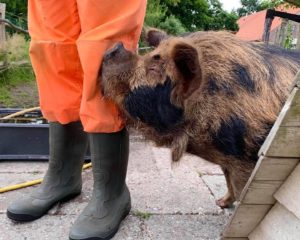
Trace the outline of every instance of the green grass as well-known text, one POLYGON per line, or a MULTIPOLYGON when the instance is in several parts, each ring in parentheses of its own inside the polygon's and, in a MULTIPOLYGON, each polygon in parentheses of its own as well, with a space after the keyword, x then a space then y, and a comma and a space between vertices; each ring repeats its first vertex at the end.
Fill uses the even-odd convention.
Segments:
POLYGON ((0 105, 6 106, 7 107, 11 106, 13 102, 11 97, 9 93, 9 90, 7 86, 0 86, 0 105))
POLYGON ((12 95, 11 90, 21 84, 28 83, 34 81, 35 77, 32 68, 25 67, 22 67, 18 68, 12 68, 8 70, 1 73, 0 74, 0 105, 4 106, 5 107, 9 107, 13 104, 13 100, 14 96, 12 95))
POLYGON ((0 57, 1 67, 6 66, 5 63, 7 63, 8 68, 4 70, 2 68, 0 71, 0 105, 6 107, 10 107, 13 103, 15 97, 11 91, 16 87, 20 85, 32 82, 35 78, 32 68, 30 64, 28 52, 29 50, 29 41, 26 40, 23 35, 17 34, 8 37, 7 41, 0 45, 0 57), (24 65, 13 65, 16 63, 24 62, 24 61, 29 63, 24 65))
POLYGON ((13 67, 15 68, 11 68, 5 71, 0 73, 0 86, 15 86, 21 83, 24 83, 33 81, 35 78, 33 71, 31 67, 13 67))
POLYGON ((138 211, 135 211, 132 213, 133 215, 138 217, 142 219, 148 220, 152 215, 152 214, 147 212, 143 212, 136 210, 138 211))

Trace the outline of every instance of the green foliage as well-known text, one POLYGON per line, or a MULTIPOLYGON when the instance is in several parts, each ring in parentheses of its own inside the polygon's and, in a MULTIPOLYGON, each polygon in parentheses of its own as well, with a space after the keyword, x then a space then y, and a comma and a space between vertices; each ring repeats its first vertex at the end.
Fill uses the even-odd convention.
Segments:
MULTIPOLYGON (((148 2, 147 10, 145 18, 145 24, 148 26, 159 28, 164 30, 170 34, 177 35, 183 33, 187 31, 183 25, 180 20, 173 15, 167 15, 167 8, 165 4, 161 3, 161 1, 159 0, 153 0, 148 2)), ((167 1, 171 2, 171 0, 167 1)))
POLYGON ((219 0, 209 0, 210 5, 209 12, 210 20, 206 28, 210 30, 220 30, 227 29, 225 30, 237 31, 238 27, 237 23, 238 17, 235 12, 233 12, 229 13, 224 10, 223 11, 222 5, 219 0))
POLYGON ((167 12, 168 15, 173 15, 177 17, 189 31, 201 30, 205 29, 207 24, 210 20, 209 13, 209 3, 205 0, 181 0, 175 5, 176 4, 165 3, 167 7, 168 11, 167 12))
POLYGON ((261 11, 267 9, 273 9, 279 6, 279 5, 283 5, 286 7, 291 6, 283 0, 241 0, 241 3, 242 7, 237 9, 237 13, 241 18, 241 16, 245 16, 251 14, 255 12, 261 11))
POLYGON ((146 25, 153 27, 158 27, 161 22, 166 18, 166 14, 167 10, 165 6, 160 3, 160 0, 149 0, 147 6, 147 10, 145 18, 145 21, 146 25))
POLYGON ((27 0, 1 0, 1 3, 5 3, 6 5, 6 11, 10 13, 11 14, 13 14, 18 17, 27 18, 27 0))
POLYGON ((237 12, 240 17, 243 16, 245 16, 261 10, 262 10, 260 5, 260 1, 258 0, 240 0, 242 7, 237 9, 237 12))
POLYGON ((160 23, 158 27, 162 29, 163 29, 170 34, 175 35, 181 34, 187 32, 186 28, 183 25, 178 18, 177 19, 174 15, 170 15, 172 16, 167 17, 164 22, 160 23))
POLYGON ((208 30, 220 30, 225 29, 234 31, 238 30, 238 26, 236 22, 238 18, 237 14, 234 12, 229 13, 222 9, 222 5, 219 0, 148 0, 147 11, 145 21, 145 25, 164 29, 169 33, 177 35, 187 31, 208 30))
POLYGON ((268 9, 273 9, 282 4, 287 5, 285 2, 286 1, 280 0, 262 0, 260 3, 260 8, 261 10, 268 9))
MULTIPOLYGON (((235 13, 228 13, 222 9, 222 6, 218 0, 148 0, 147 9, 147 13, 145 19, 145 24, 149 26, 162 28, 168 32, 174 34, 179 34, 185 31, 208 30, 215 30, 224 29, 236 31, 238 25, 234 22, 237 18, 235 13)), ((0 2, 6 3, 7 11, 7 18, 17 25, 27 29, 27 0, 3 0, 0 2)), ((244 1, 252 1, 250 0, 241 0, 244 1)))
MULTIPOLYGON (((5 18, 7 19, 14 24, 24 29, 27 29, 27 5, 28 0, 1 0, 1 3, 5 3, 6 5, 6 14, 5 18)), ((12 33, 15 32, 10 29, 7 29, 9 33, 12 33)))

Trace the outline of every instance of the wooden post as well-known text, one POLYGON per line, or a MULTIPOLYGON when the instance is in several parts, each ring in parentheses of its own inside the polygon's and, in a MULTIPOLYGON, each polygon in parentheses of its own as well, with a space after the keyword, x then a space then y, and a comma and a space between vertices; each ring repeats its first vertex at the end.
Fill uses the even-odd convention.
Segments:
POLYGON ((276 38, 276 45, 283 47, 284 45, 284 43, 286 32, 287 27, 288 23, 288 19, 284 18, 285 19, 282 19, 278 35, 276 38))
POLYGON ((281 28, 280 27, 279 38, 279 45, 282 47, 284 47, 284 43, 286 35, 286 31, 288 23, 288 19, 282 19, 281 28))
POLYGON ((267 18, 266 17, 264 26, 264 30, 263 34, 262 39, 267 45, 269 44, 270 32, 271 26, 274 18, 267 18))
POLYGON ((300 49, 300 24, 297 24, 297 40, 296 49, 300 49))
MULTIPOLYGON (((5 27, 5 23, 2 23, 0 26, 0 44, 4 42, 6 39, 5 27)), ((2 3, 0 3, 0 19, 5 19, 6 4, 2 3)))

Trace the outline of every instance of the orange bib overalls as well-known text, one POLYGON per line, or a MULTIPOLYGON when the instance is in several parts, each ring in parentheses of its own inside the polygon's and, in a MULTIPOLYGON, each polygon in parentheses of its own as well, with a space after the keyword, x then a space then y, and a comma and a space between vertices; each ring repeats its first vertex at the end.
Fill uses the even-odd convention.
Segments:
POLYGON ((102 57, 105 51, 117 42, 122 41, 127 49, 134 51, 137 47, 138 40, 140 35, 146 8, 146 0, 29 0, 29 31, 31 36, 30 55, 37 81, 40 99, 40 105, 44 117, 50 121, 57 121, 63 125, 73 121, 81 120, 86 132, 115 132, 120 130, 124 127, 124 123, 115 104, 103 98, 100 92, 98 78, 102 57))

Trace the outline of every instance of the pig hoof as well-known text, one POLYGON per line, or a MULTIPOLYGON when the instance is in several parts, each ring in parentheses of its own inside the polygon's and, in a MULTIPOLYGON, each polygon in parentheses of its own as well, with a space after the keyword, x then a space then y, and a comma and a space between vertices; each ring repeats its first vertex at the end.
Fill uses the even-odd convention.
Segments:
POLYGON ((231 201, 227 199, 219 198, 221 199, 216 200, 216 204, 223 209, 224 208, 232 208, 233 206, 233 201, 231 201))

